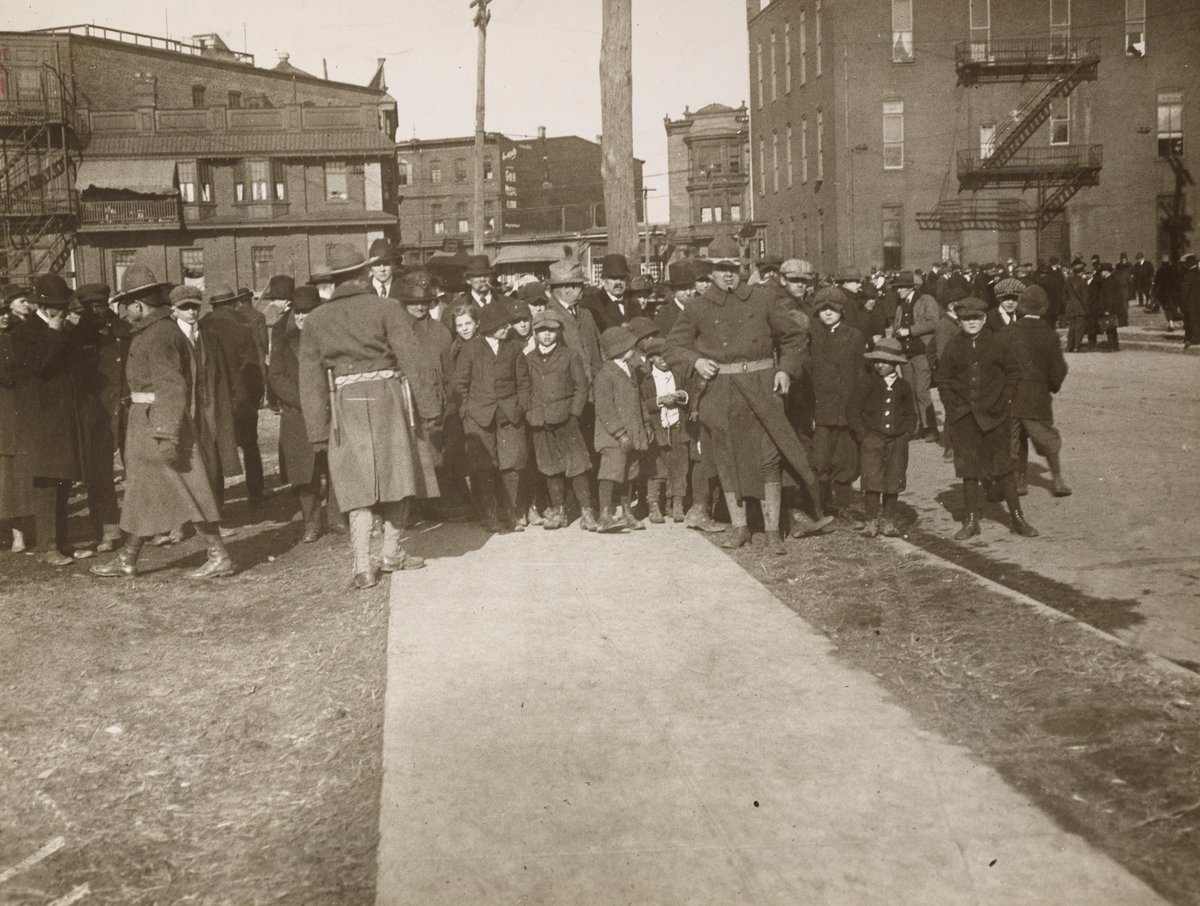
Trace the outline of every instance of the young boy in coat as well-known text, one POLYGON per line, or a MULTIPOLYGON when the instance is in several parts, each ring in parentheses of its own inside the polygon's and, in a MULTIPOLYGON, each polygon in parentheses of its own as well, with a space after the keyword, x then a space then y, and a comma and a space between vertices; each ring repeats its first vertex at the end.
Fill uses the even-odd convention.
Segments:
POLYGON ((690 395, 684 387, 682 372, 672 370, 663 356, 664 342, 658 337, 652 335, 639 343, 649 364, 641 379, 641 390, 644 414, 651 442, 644 461, 647 471, 647 497, 650 523, 661 524, 666 521, 662 504, 664 489, 668 499, 669 514, 674 522, 681 523, 685 520, 684 501, 687 491, 691 436, 687 428, 687 406, 690 395))
POLYGON ((897 370, 909 361, 899 340, 884 336, 863 357, 870 363, 873 373, 863 378, 856 389, 848 414, 851 428, 860 441, 862 480, 866 518, 863 534, 871 538, 879 534, 892 537, 901 535, 895 520, 899 493, 905 489, 908 458, 908 442, 918 429, 914 391, 897 370))
POLYGON ((956 304, 961 333, 949 341, 938 359, 937 385, 946 409, 947 424, 951 432, 956 474, 962 479, 965 510, 964 526, 953 538, 962 541, 980 534, 979 513, 980 480, 990 480, 999 487, 1011 513, 1011 531, 1024 536, 1035 537, 1038 533, 1025 519, 1021 510, 1012 463, 1011 446, 1011 404, 1020 380, 1020 371, 1007 338, 984 327, 987 311, 984 301, 970 296, 956 304))
POLYGON ((533 336, 536 344, 526 357, 530 380, 530 401, 526 419, 530 427, 537 468, 544 478, 551 507, 544 517, 543 528, 549 530, 563 528, 569 524, 565 504, 565 479, 569 481, 582 510, 581 529, 596 532, 597 522, 590 491, 591 458, 579 426, 579 420, 588 401, 589 385, 581 354, 563 343, 561 338, 562 320, 557 312, 542 311, 533 316, 533 336))
POLYGON ((456 364, 453 384, 455 396, 460 402, 464 436, 464 454, 484 527, 490 531, 523 531, 523 526, 517 524, 513 508, 517 500, 520 474, 527 462, 527 442, 524 417, 529 405, 529 373, 520 343, 508 337, 514 312, 511 306, 498 299, 482 308, 479 317, 479 332, 464 344, 456 364))
POLYGON ((1064 482, 1060 458, 1062 438, 1053 421, 1052 397, 1061 387, 1067 373, 1067 367, 1056 331, 1044 318, 1048 303, 1047 294, 1035 284, 1022 292, 1017 309, 1020 318, 1007 338, 1016 358, 1020 374, 1020 381, 1012 406, 1012 448, 1016 463, 1017 487, 1018 495, 1023 496, 1028 493, 1026 477, 1030 442, 1038 453, 1046 458, 1052 473, 1052 494, 1057 497, 1071 496, 1072 491, 1064 482))
POLYGON ((813 467, 819 481, 824 511, 830 512, 834 509, 835 485, 847 487, 859 476, 859 451, 851 431, 849 406, 864 375, 862 358, 867 342, 861 331, 843 322, 845 301, 839 295, 825 295, 817 304, 815 312, 817 323, 811 333, 810 367, 814 399, 813 467))
POLYGON ((649 447, 635 366, 637 337, 625 327, 617 326, 606 329, 600 337, 601 349, 605 361, 596 376, 593 391, 596 419, 593 445, 600 456, 598 479, 601 512, 597 531, 616 532, 626 529, 644 529, 644 525, 632 515, 629 503, 629 483, 639 475, 639 453, 649 447), (615 505, 621 507, 621 516, 617 517, 614 512, 615 505))

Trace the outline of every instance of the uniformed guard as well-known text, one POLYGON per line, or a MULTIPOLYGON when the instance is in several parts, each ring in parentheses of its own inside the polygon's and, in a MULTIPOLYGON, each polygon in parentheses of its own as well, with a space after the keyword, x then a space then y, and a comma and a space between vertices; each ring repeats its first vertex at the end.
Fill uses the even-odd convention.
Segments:
POLYGON ((806 486, 816 509, 816 525, 821 529, 833 520, 822 512, 819 486, 807 456, 785 415, 782 400, 802 365, 801 329, 774 296, 761 288, 741 285, 740 251, 730 237, 719 237, 709 247, 714 268, 712 285, 688 304, 679 315, 667 339, 666 358, 672 365, 692 367, 707 384, 697 404, 704 438, 714 457, 733 525, 723 545, 737 549, 749 541, 744 498, 760 498, 768 546, 776 553, 784 551, 779 529, 782 460, 786 460, 806 486), (778 362, 773 353, 778 346, 778 362))
POLYGON ((368 259, 360 252, 340 243, 330 248, 324 273, 334 286, 330 300, 309 314, 300 342, 300 393, 306 431, 316 451, 327 450, 330 472, 339 503, 349 513, 355 589, 377 585, 379 570, 389 572, 422 567, 425 562, 401 549, 401 536, 409 499, 439 496, 432 445, 441 426, 444 402, 441 385, 426 364, 426 358, 414 334, 411 316, 393 299, 378 296, 367 287, 368 259), (384 529, 381 559, 376 565, 369 555, 374 510, 382 515, 384 529))
POLYGON ((186 575, 197 580, 233 575, 234 565, 219 532, 220 509, 216 485, 219 480, 213 406, 215 367, 197 325, 202 295, 196 287, 180 286, 171 291, 146 268, 134 265, 125 270, 117 300, 126 304, 132 337, 125 369, 130 402, 125 451, 126 487, 120 527, 129 536, 115 560, 92 567, 92 573, 100 577, 136 576, 138 556, 147 538, 172 531, 185 522, 192 522, 208 553, 206 563, 186 575))

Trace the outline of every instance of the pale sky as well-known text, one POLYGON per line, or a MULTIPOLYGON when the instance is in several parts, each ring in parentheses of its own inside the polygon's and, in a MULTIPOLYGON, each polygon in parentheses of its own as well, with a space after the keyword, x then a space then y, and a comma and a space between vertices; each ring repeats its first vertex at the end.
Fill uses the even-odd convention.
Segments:
MULTIPOLYGON (((364 85, 372 76, 378 57, 386 57, 387 84, 399 107, 398 139, 469 135, 474 129, 476 37, 469 0, 363 0, 344 3, 310 0, 166 0, 104 0, 3 0, 0 4, 0 30, 18 30, 87 23, 185 40, 196 34, 218 32, 232 48, 254 53, 258 67, 271 68, 285 51, 293 65, 320 76, 324 57, 331 78, 364 85)), ((539 125, 546 125, 549 135, 577 135, 594 140, 600 131, 599 56, 601 37, 601 0, 492 0, 488 40, 487 129, 517 138, 535 135, 539 125)), ((634 0, 634 149, 645 165, 652 221, 667 220, 666 141, 662 118, 717 102, 737 106, 749 96, 745 4, 739 0, 634 0)))

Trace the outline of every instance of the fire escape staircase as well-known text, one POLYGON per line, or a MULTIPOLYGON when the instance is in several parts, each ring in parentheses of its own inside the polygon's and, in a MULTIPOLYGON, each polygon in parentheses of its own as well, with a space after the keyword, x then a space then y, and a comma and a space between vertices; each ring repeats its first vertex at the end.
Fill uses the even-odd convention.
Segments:
POLYGON ((18 280, 27 280, 40 273, 61 271, 69 263, 74 246, 80 204, 72 185, 81 145, 70 89, 53 66, 44 63, 37 71, 36 89, 31 88, 27 71, 21 79, 13 67, 0 65, 0 82, 5 89, 0 95, 0 272, 18 280))
POLYGON ((1081 83, 1098 78, 1099 42, 1095 39, 1082 42, 1060 37, 964 43, 957 47, 956 62, 960 86, 974 87, 986 83, 1043 81, 1045 86, 1028 97, 987 149, 959 151, 956 156, 959 193, 973 192, 971 199, 941 199, 935 210, 916 215, 921 229, 946 230, 1043 228, 1061 214, 1067 202, 1084 187, 1098 184, 1102 158, 1102 146, 1054 145, 1043 148, 1025 148, 1029 141, 1050 117, 1054 101, 1067 98, 1081 83), (987 188, 1037 189, 1038 201, 1032 208, 1019 198, 983 197, 973 194, 987 188))

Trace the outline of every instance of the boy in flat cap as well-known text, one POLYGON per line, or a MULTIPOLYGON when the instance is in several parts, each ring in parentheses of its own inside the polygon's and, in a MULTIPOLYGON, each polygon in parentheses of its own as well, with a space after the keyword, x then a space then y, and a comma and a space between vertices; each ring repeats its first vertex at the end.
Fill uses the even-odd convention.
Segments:
POLYGON ((598 478, 601 511, 597 531, 602 532, 617 532, 627 528, 635 530, 644 529, 644 525, 633 516, 630 507, 630 482, 639 476, 639 454, 648 449, 649 441, 645 425, 637 373, 634 366, 637 357, 636 336, 624 326, 607 328, 601 336, 601 350, 606 360, 596 377, 594 387, 595 414, 595 448, 600 455, 598 478), (621 516, 615 516, 615 507, 621 507, 621 516))
POLYGON ((590 386, 581 355, 561 341, 561 317, 554 311, 543 311, 533 316, 534 349, 526 355, 530 381, 530 402, 527 414, 538 472, 544 477, 551 508, 545 517, 542 528, 550 530, 566 527, 569 523, 565 502, 565 481, 569 482, 582 511, 581 529, 595 532, 598 526, 590 488, 591 457, 580 429, 580 420, 588 401, 590 386))
POLYGON ((514 510, 518 500, 520 475, 528 460, 525 417, 530 401, 530 382, 528 368, 520 344, 509 337, 514 311, 507 302, 499 299, 480 310, 478 333, 463 345, 456 364, 453 385, 455 398, 459 401, 463 424, 465 457, 483 526, 491 532, 523 531, 514 510))
POLYGON ((1034 538, 1038 533, 1025 519, 1021 510, 1011 456, 1011 405, 1020 381, 1020 370, 1009 344, 994 331, 985 330, 986 305, 977 297, 969 297, 958 302, 957 311, 961 332, 940 351, 936 381, 944 406, 953 449, 956 475, 962 479, 965 514, 963 528, 953 537, 960 541, 979 535, 980 481, 990 480, 1000 489, 1010 511, 1012 533, 1034 538))
POLYGON ((849 420, 861 446, 862 487, 864 495, 866 522, 862 533, 872 538, 879 533, 892 538, 901 534, 896 524, 898 496, 905 488, 908 459, 908 441, 917 428, 913 390, 897 370, 909 361, 899 340, 885 337, 863 356, 872 367, 872 372, 857 385, 849 409, 849 420))
POLYGON ((843 322, 844 304, 839 296, 828 296, 818 303, 815 311, 817 324, 811 333, 810 366, 814 397, 813 466, 819 480, 824 509, 829 513, 835 509, 835 486, 847 488, 859 475, 859 451, 850 427, 849 405, 864 375, 862 357, 867 345, 861 331, 843 322))

